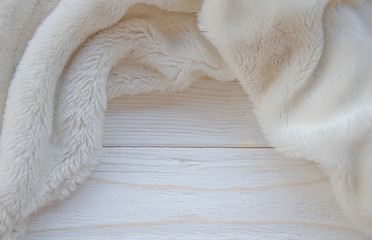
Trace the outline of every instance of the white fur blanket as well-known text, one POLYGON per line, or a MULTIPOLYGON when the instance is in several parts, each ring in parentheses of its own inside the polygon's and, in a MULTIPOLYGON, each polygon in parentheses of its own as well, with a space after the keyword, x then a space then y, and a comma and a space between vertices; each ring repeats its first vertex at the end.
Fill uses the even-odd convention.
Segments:
POLYGON ((187 88, 193 81, 207 76, 222 81, 238 80, 252 101, 257 119, 269 142, 281 153, 291 158, 304 158, 317 162, 330 177, 338 200, 345 213, 359 229, 372 234, 372 135, 372 17, 372 1, 348 0, 111 0, 54 0, 2 0, 0 6, 0 113, 3 108, 8 85, 11 79, 3 121, 0 164, 0 240, 21 239, 29 215, 54 200, 67 197, 89 174, 96 163, 97 152, 100 148, 105 108, 108 100, 121 95, 154 92, 177 91, 187 88))

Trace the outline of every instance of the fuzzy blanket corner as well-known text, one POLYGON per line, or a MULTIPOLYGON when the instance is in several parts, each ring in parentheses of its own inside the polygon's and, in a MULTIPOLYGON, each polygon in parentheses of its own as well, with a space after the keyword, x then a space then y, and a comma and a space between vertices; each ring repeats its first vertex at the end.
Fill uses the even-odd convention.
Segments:
POLYGON ((194 81, 207 76, 220 81, 239 80, 254 105, 256 117, 269 142, 281 153, 292 158, 304 158, 317 162, 330 177, 338 201, 345 213, 360 229, 371 235, 372 217, 372 160, 372 69, 370 65, 372 58, 372 1, 350 0, 154 0, 93 0, 89 1, 59 0, 3 0, 0 5, 0 116, 5 108, 1 138, 0 173, 0 240, 22 239, 28 215, 54 200, 66 198, 89 174, 96 164, 96 155, 100 148, 104 117, 107 101, 118 96, 154 92, 169 92, 184 90, 194 81))

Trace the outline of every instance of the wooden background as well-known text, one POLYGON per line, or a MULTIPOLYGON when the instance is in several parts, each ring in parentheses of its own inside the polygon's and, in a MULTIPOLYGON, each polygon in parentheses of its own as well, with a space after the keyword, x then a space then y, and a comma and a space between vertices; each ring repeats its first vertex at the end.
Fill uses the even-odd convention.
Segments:
POLYGON ((105 123, 104 148, 99 160, 99 164, 89 179, 69 198, 44 209, 33 217, 28 228, 26 240, 116 240, 173 239, 180 240, 193 239, 202 240, 233 239, 264 240, 268 239, 331 240, 363 240, 372 239, 355 230, 342 214, 336 203, 328 179, 312 162, 287 159, 277 155, 264 139, 253 116, 249 101, 237 82, 223 83, 203 79, 184 92, 175 94, 158 94, 123 97, 110 103, 105 123))

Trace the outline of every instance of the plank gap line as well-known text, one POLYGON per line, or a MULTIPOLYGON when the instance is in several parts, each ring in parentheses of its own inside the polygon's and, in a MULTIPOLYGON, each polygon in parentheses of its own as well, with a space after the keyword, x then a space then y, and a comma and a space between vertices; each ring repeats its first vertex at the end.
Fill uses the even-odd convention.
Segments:
POLYGON ((153 145, 141 146, 133 145, 135 146, 127 145, 104 145, 101 147, 106 148, 164 148, 183 149, 229 149, 275 149, 272 147, 265 147, 261 146, 255 147, 248 147, 228 146, 178 146, 158 145, 153 145))

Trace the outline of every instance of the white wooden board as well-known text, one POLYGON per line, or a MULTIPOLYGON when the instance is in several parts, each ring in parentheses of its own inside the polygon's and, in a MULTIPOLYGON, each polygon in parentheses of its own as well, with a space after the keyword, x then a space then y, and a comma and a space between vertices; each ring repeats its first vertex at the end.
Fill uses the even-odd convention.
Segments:
POLYGON ((103 141, 103 146, 174 146, 183 147, 187 146, 198 147, 257 147, 268 146, 261 133, 254 117, 248 97, 237 82, 225 83, 207 79, 197 82, 184 92, 171 94, 127 96, 115 100, 110 103, 106 117, 103 141))
POLYGON ((27 240, 70 240, 173 239, 177 240, 190 239, 246 239, 250 240, 283 239, 366 240, 370 238, 355 230, 342 214, 335 200, 327 177, 312 162, 282 158, 269 148, 253 118, 247 98, 237 83, 220 83, 208 80, 195 83, 192 88, 183 93, 167 95, 147 95, 121 98, 111 104, 106 118, 104 145, 99 164, 90 178, 68 199, 55 203, 34 216, 27 231, 27 240))

